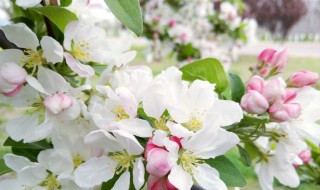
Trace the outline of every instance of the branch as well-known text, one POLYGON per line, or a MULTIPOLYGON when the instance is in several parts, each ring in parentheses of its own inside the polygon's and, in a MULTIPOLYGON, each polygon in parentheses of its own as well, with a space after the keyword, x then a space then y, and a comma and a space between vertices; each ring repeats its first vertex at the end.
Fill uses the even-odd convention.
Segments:
POLYGON ((9 41, 8 40, 5 35, 3 31, 0 29, 0 47, 3 49, 18 49, 18 47, 14 44, 9 41))
MULTIPOLYGON (((44 20, 47 30, 47 35, 51 37, 53 37, 53 29, 51 21, 46 17, 44 15, 44 20)), ((45 0, 42 0, 41 3, 43 6, 46 6, 45 0)))

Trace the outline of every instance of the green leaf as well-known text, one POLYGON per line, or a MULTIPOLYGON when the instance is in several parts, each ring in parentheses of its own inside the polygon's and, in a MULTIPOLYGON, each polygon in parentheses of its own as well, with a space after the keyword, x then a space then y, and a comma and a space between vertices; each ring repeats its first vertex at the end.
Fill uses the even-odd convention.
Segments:
POLYGON ((71 21, 78 20, 77 16, 75 14, 64 8, 56 6, 45 6, 47 7, 43 7, 31 8, 31 10, 35 11, 40 14, 46 17, 51 21, 63 32, 64 32, 66 25, 71 21))
POLYGON ((258 157, 259 157, 260 150, 259 149, 253 142, 247 141, 249 142, 245 142, 244 144, 244 148, 249 155, 251 159, 252 160, 258 157))
POLYGON ((0 176, 7 173, 11 172, 12 170, 5 165, 4 159, 0 159, 0 176))
POLYGON ((218 170, 220 175, 221 180, 224 181, 227 186, 234 187, 242 187, 246 185, 246 181, 243 175, 228 158, 224 156, 219 156, 214 159, 210 159, 206 160, 206 163, 210 165, 212 167, 218 170))
POLYGON ((36 26, 35 25, 32 19, 26 17, 20 16, 22 17, 16 17, 11 19, 11 21, 13 21, 15 23, 23 23, 27 25, 30 29, 32 29, 36 26))
POLYGON ((245 166, 249 167, 250 166, 252 161, 250 156, 244 148, 239 145, 237 145, 241 159, 241 160, 245 166))
POLYGON ((103 183, 102 182, 101 190, 108 190, 112 189, 115 184, 122 174, 118 174, 120 175, 114 175, 114 177, 108 181, 103 183))
POLYGON ((18 148, 33 149, 38 149, 43 150, 52 148, 52 145, 45 140, 42 140, 37 142, 31 143, 23 143, 23 141, 21 141, 17 142, 12 139, 9 136, 4 143, 4 146, 9 146, 18 148))
POLYGON ((60 0, 60 5, 65 7, 70 5, 72 2, 72 0, 60 0))
POLYGON ((207 81, 216 85, 215 91, 219 93, 222 93, 228 86, 228 79, 224 70, 224 69, 219 60, 212 58, 206 58, 208 59, 199 60, 191 63, 180 68, 180 69, 183 73, 183 77, 182 75, 183 80, 191 81, 191 82, 198 79, 207 81))
POLYGON ((142 35, 143 29, 143 23, 139 0, 105 0, 106 4, 107 4, 111 11, 122 23, 123 24, 132 31, 138 36, 142 35))
POLYGON ((241 99, 245 92, 245 87, 241 79, 238 75, 231 73, 229 73, 229 81, 231 92, 231 94, 232 100, 239 103, 241 100, 241 99))

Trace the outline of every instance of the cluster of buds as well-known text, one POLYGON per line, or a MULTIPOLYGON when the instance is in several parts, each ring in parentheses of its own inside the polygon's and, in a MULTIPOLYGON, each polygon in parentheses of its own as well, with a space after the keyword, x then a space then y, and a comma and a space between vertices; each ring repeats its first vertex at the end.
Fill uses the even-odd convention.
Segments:
POLYGON ((263 78, 267 78, 275 75, 284 71, 288 61, 288 58, 287 49, 281 50, 283 51, 279 51, 272 49, 266 49, 262 51, 258 57, 258 64, 250 68, 251 71, 256 74, 263 77, 263 78))
POLYGON ((260 62, 257 67, 257 71, 260 71, 261 76, 255 75, 249 81, 246 87, 246 92, 241 101, 242 108, 247 112, 253 114, 261 114, 268 113, 272 121, 279 122, 284 122, 289 120, 298 118, 300 116, 301 108, 300 104, 294 103, 294 99, 297 95, 297 89, 312 85, 316 83, 319 77, 319 74, 308 71, 301 71, 293 74, 285 81, 280 77, 270 80, 263 79, 282 72, 287 62, 287 57, 286 50, 280 52, 270 49, 266 49, 260 54, 259 58, 260 62), (271 66, 271 70, 269 70, 268 66, 271 66), (262 71, 266 69, 266 72, 262 71))

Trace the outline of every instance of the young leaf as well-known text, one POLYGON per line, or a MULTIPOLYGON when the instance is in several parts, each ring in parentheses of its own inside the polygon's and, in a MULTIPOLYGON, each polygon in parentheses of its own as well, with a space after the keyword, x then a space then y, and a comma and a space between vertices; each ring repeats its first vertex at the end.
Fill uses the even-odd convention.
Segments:
POLYGON ((224 181, 227 186, 234 187, 242 187, 246 185, 246 181, 243 175, 242 174, 236 167, 227 157, 223 156, 219 156, 214 159, 210 159, 206 160, 206 163, 210 165, 212 167, 218 170, 220 175, 221 180, 224 181))
POLYGON ((240 102, 243 95, 244 95, 245 91, 245 87, 241 79, 238 75, 231 73, 229 73, 229 81, 231 92, 231 96, 233 101, 238 102, 240 102))
POLYGON ((118 175, 116 173, 113 178, 106 182, 102 183, 101 189, 99 190, 108 190, 112 189, 115 184, 122 174, 122 173, 118 175))
POLYGON ((248 167, 250 166, 252 161, 251 158, 245 149, 239 145, 237 145, 241 159, 244 165, 248 167))
POLYGON ((61 6, 65 6, 63 7, 69 6, 72 2, 72 0, 60 0, 60 2, 61 6))
POLYGON ((51 21, 63 32, 67 24, 71 21, 78 20, 77 16, 75 14, 64 8, 56 6, 47 6, 45 7, 40 7, 30 9, 46 17, 51 21))
POLYGON ((107 4, 111 11, 121 22, 123 24, 132 31, 138 36, 142 36, 141 35, 143 31, 143 23, 139 0, 105 0, 106 4, 107 4))
POLYGON ((11 172, 12 170, 5 165, 4 159, 0 159, 0 176, 7 173, 11 172))
POLYGON ((43 150, 52 148, 52 145, 45 140, 37 141, 39 142, 29 143, 24 143, 21 141, 17 142, 12 139, 9 136, 4 143, 4 146, 9 146, 18 148, 33 149, 38 149, 43 150))
POLYGON ((208 59, 199 60, 191 63, 180 68, 180 69, 183 73, 183 80, 191 81, 191 82, 198 79, 208 81, 211 83, 216 84, 215 92, 221 93, 227 88, 228 84, 228 79, 224 70, 224 69, 219 60, 212 58, 206 58, 208 59))

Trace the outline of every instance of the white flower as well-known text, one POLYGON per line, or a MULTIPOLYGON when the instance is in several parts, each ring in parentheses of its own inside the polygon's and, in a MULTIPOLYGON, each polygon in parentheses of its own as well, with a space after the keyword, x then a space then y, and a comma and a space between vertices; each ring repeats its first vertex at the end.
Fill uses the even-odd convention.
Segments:
POLYGON ((85 139, 85 143, 88 144, 94 145, 102 149, 105 152, 99 157, 95 157, 89 160, 82 164, 76 169, 75 174, 75 182, 81 187, 93 187, 99 185, 103 182, 110 180, 115 174, 120 176, 112 189, 122 189, 126 190, 129 189, 130 181, 130 177, 129 168, 133 168, 133 179, 134 185, 136 189, 140 189, 144 183, 144 173, 145 171, 141 156, 144 150, 143 148, 133 135, 124 131, 118 130, 112 132, 114 136, 103 130, 98 130, 90 133, 85 139))
POLYGON ((184 137, 181 141, 182 147, 180 150, 178 144, 167 139, 164 140, 164 144, 169 152, 169 157, 168 159, 172 166, 172 169, 168 177, 170 183, 180 190, 189 190, 193 184, 192 179, 195 179, 202 188, 207 189, 227 189, 226 185, 224 183, 219 177, 219 172, 205 163, 205 159, 214 158, 225 153, 234 146, 239 143, 239 138, 235 134, 228 132, 223 129, 219 128, 219 117, 216 117, 217 122, 213 123, 210 125, 205 126, 189 139, 184 137))
POLYGON ((217 118, 221 118, 220 119, 219 127, 224 126, 230 125, 234 123, 238 122, 243 118, 243 113, 240 107, 237 103, 230 101, 223 100, 219 100, 217 95, 214 91, 214 85, 208 82, 204 81, 196 80, 191 84, 189 88, 183 96, 175 103, 169 106, 168 109, 170 115, 176 123, 168 126, 172 135, 180 137, 185 137, 184 135, 188 135, 195 133, 201 129, 206 125, 211 125, 211 123, 214 123, 217 118))
POLYGON ((48 36, 44 36, 39 43, 39 41, 35 33, 23 23, 19 23, 17 24, 13 24, 4 26, 0 29, 2 29, 7 39, 14 44, 20 48, 26 49, 22 51, 20 50, 4 50, 1 52, 0 59, 1 62, 8 62, 10 61, 18 64, 19 65, 23 65, 28 68, 33 68, 34 73, 36 66, 41 66, 45 60, 54 64, 63 61, 63 49, 61 45, 54 39, 48 36), (37 49, 40 44, 43 51, 37 49))
POLYGON ((315 144, 319 144, 320 142, 320 127, 319 123, 317 123, 320 119, 320 91, 317 90, 311 87, 306 87, 299 89, 297 92, 297 97, 291 101, 294 103, 296 103, 300 104, 301 108, 301 112, 300 116, 296 119, 289 120, 289 124, 291 128, 292 129, 296 131, 300 138, 309 140, 315 144))
POLYGON ((257 163, 255 167, 255 171, 259 178, 260 185, 263 190, 273 190, 273 179, 276 178, 284 185, 294 188, 298 186, 300 182, 299 177, 293 164, 302 164, 302 161, 298 159, 298 155, 301 151, 306 149, 306 145, 303 140, 299 139, 299 138, 295 132, 291 130, 289 126, 285 123, 278 124, 276 123, 271 123, 267 125, 267 131, 274 131, 281 135, 280 136, 277 142, 269 141, 268 137, 260 137, 255 143, 260 146, 265 155, 261 162, 257 163))
POLYGON ((25 9, 36 6, 36 5, 40 4, 41 0, 16 0, 16 1, 15 3, 19 6, 25 9))

